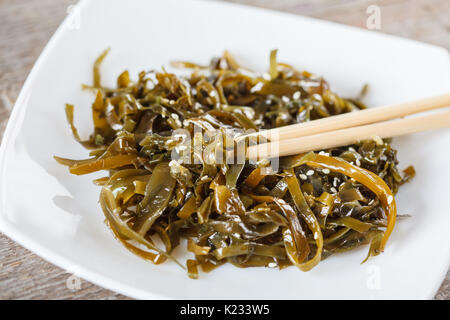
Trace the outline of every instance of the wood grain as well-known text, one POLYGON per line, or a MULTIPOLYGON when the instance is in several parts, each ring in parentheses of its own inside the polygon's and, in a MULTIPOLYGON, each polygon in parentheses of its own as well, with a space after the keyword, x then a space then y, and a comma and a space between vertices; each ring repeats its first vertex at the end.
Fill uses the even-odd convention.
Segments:
MULTIPOLYGON (((376 4, 381 8, 381 31, 438 45, 450 49, 450 21, 448 17, 450 10, 450 0, 385 0, 379 1, 371 0, 230 0, 228 1, 300 14, 365 28, 367 16, 366 10, 369 5, 376 4)), ((75 0, 0 0, 0 140, 13 104, 33 64, 41 51, 66 14, 68 8, 75 0)), ((4 236, 0 234, 0 299, 128 299, 123 296, 81 280, 80 286, 70 290, 72 275, 40 258, 4 236)), ((446 300, 450 299, 450 273, 447 277, 435 298, 446 300)))

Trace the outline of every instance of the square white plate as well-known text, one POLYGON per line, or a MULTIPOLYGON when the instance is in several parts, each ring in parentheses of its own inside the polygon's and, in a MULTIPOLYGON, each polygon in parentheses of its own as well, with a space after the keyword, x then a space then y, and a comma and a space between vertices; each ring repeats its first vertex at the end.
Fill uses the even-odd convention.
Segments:
MULTIPOLYGON (((10 237, 49 261, 94 283, 132 297, 141 298, 274 298, 312 299, 317 298, 410 298, 417 299, 433 297, 449 267, 450 193, 450 130, 443 130, 395 139, 402 167, 412 164, 416 167, 417 175, 413 182, 401 188, 398 197, 399 213, 413 216, 398 223, 384 254, 361 264, 368 247, 328 258, 307 274, 292 267, 281 271, 264 268, 240 269, 226 265, 193 281, 172 261, 157 267, 133 255, 116 240, 106 226, 98 201, 99 189, 90 182, 99 175, 75 177, 53 160, 52 155, 79 158, 85 157, 88 153, 72 139, 64 115, 64 103, 74 103, 76 107, 76 121, 83 136, 90 132, 90 105, 94 96, 81 90, 80 83, 92 83, 91 69, 94 59, 107 47, 113 48, 103 65, 103 80, 112 86, 118 74, 126 68, 136 79, 138 71, 159 68, 175 58, 207 63, 212 56, 221 54, 224 49, 230 50, 242 64, 259 71, 267 70, 269 49, 278 48, 280 60, 324 76, 338 94, 355 97, 364 83, 369 83, 371 89, 366 101, 371 106, 404 101, 446 92, 449 88, 449 59, 447 50, 425 44, 303 17, 208 1, 181 1, 97 0, 83 1, 73 10, 74 15, 62 24, 36 63, 18 98, 1 147, 0 170, 0 230, 10 237)), ((178 248, 176 255, 181 257, 185 248, 178 248)))

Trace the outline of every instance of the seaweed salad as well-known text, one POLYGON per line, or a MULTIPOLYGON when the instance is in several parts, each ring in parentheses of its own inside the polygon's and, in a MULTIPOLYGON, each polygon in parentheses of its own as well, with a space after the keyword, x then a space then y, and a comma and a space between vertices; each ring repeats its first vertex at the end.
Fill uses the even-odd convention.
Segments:
POLYGON ((365 260, 382 252, 395 224, 397 215, 394 196, 400 186, 414 176, 413 166, 400 173, 398 169, 397 152, 390 144, 390 140, 377 137, 352 145, 280 158, 276 167, 270 159, 236 161, 235 146, 242 140, 247 147, 246 132, 258 133, 264 130, 360 110, 366 108, 360 99, 346 99, 335 94, 323 78, 277 61, 277 50, 271 51, 269 72, 259 74, 240 66, 228 51, 205 66, 187 62, 173 62, 172 66, 185 69, 185 74, 180 76, 165 71, 142 71, 134 82, 126 70, 119 75, 116 88, 107 88, 101 85, 100 66, 107 54, 108 49, 94 63, 93 84, 83 88, 96 93, 92 106, 93 132, 86 141, 81 138, 74 124, 74 105, 66 104, 65 111, 74 138, 90 151, 88 159, 76 160, 54 157, 58 162, 69 167, 70 173, 80 175, 107 169, 107 176, 93 181, 101 187, 100 202, 107 223, 117 239, 128 249, 139 256, 158 265, 170 259, 186 269, 190 278, 198 278, 198 269, 208 272, 227 262, 239 267, 285 267, 293 265, 306 272, 328 256, 369 243, 369 251, 365 260), (193 256, 183 264, 171 255, 176 247, 184 243, 193 256), (227 157, 226 161, 217 156, 218 152, 227 157))

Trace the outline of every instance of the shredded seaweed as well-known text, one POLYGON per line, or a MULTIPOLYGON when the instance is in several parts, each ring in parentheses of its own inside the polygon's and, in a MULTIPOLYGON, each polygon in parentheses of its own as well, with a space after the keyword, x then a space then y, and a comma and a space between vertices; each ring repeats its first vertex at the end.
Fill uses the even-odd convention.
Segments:
MULTIPOLYGON (((66 117, 75 140, 91 150, 87 159, 77 161, 54 156, 58 162, 69 167, 70 173, 78 175, 107 170, 108 175, 93 182, 101 187, 100 202, 109 227, 126 248, 145 259, 158 265, 170 258, 186 269, 190 278, 198 278, 198 267, 206 273, 227 262, 239 267, 276 266, 280 269, 293 264, 303 271, 309 271, 327 256, 370 243, 367 259, 382 252, 394 227, 397 215, 394 196, 400 186, 415 175, 414 167, 409 167, 401 174, 398 169, 397 152, 390 144, 390 140, 376 138, 353 145, 282 158, 277 169, 270 159, 261 159, 256 163, 240 158, 237 150, 243 134, 322 118, 366 108, 360 100, 343 98, 334 93, 323 78, 277 61, 277 50, 271 51, 269 71, 262 76, 240 66, 228 51, 205 67, 189 62, 174 62, 171 66, 189 69, 189 76, 179 76, 165 71, 142 71, 134 82, 126 70, 118 76, 116 89, 101 86, 100 67, 109 50, 105 50, 94 63, 93 86, 83 86, 97 93, 91 108, 94 130, 87 140, 82 140, 74 123, 74 105, 66 104, 66 117), (172 252, 183 240, 187 240, 187 250, 195 256, 186 262, 186 268, 172 257, 172 252), (163 250, 155 244, 155 236, 165 245, 163 250)), ((250 142, 244 140, 244 151, 250 142)), ((365 86, 360 97, 368 90, 365 86)))

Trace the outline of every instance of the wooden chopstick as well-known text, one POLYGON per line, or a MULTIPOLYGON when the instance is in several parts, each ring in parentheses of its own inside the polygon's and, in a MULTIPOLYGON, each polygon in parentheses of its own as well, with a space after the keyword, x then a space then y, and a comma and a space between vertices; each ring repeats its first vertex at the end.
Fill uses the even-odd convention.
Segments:
MULTIPOLYGON (((397 136, 439 128, 450 127, 450 110, 446 110, 428 115, 380 122, 376 123, 320 133, 296 138, 279 140, 268 143, 250 146, 247 151, 247 158, 255 160, 293 155, 310 151, 315 151, 320 150, 353 144, 360 141, 377 137, 384 138, 397 136)), ((428 106, 427 110, 432 110, 428 106)), ((356 114, 361 112, 351 113, 356 114)))
POLYGON ((421 112, 429 111, 435 109, 445 107, 450 105, 450 94, 444 94, 413 101, 403 103, 361 110, 362 111, 352 112, 311 121, 268 130, 262 131, 239 137, 241 139, 251 136, 260 136, 269 138, 273 143, 274 139, 283 140, 312 135, 324 132, 337 130, 352 127, 393 119, 421 112))

